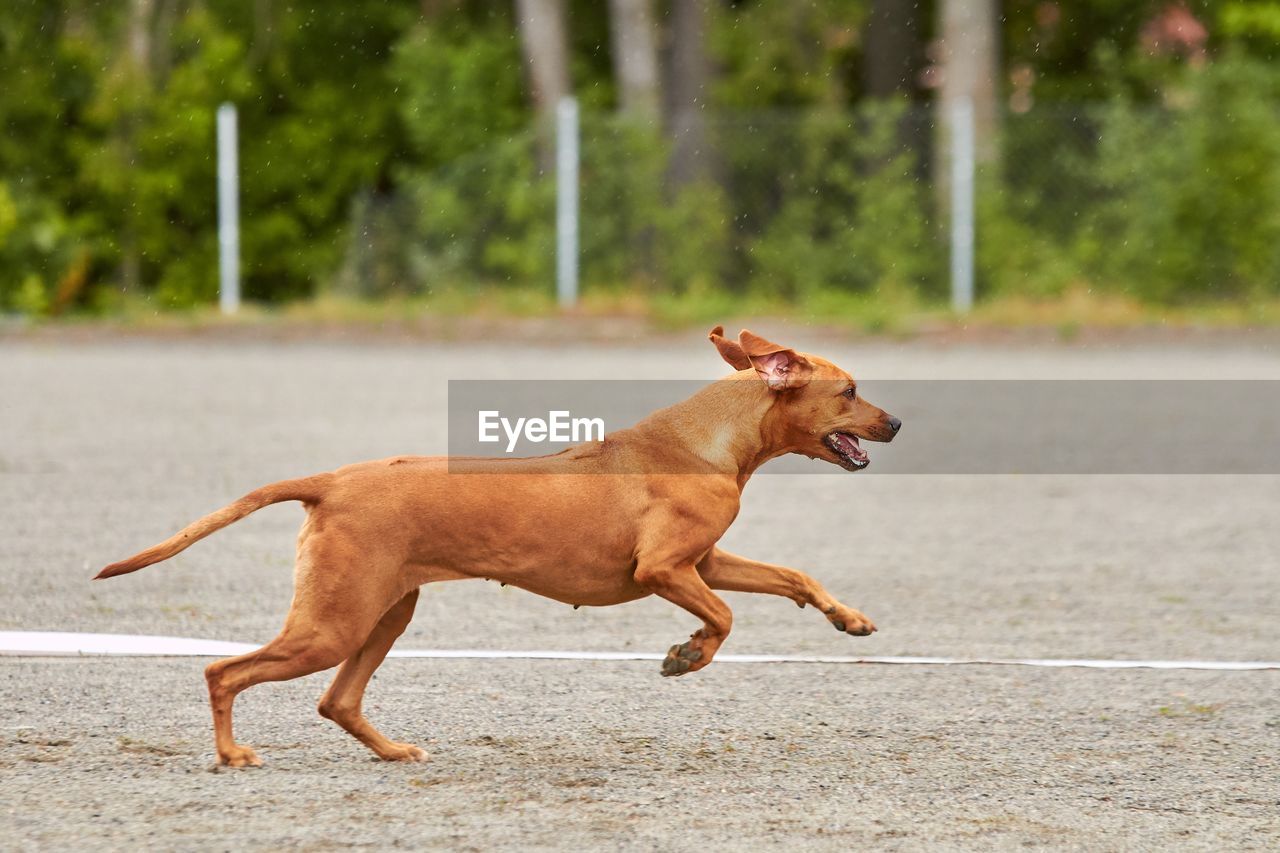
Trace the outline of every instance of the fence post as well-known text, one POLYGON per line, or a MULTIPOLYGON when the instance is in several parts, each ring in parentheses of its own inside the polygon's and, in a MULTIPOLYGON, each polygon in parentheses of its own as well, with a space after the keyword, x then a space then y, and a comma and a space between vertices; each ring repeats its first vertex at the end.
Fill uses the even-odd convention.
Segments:
POLYGON ((570 308, 576 305, 578 293, 578 236, 579 218, 578 214, 579 168, 579 122, 577 100, 566 96, 557 103, 556 166, 557 191, 556 220, 557 244, 556 248, 557 296, 561 308, 570 308))
POLYGON ((219 283, 219 305, 223 314, 233 314, 238 311, 240 299, 239 264, 238 196, 237 118, 235 106, 230 103, 222 103, 217 110, 217 178, 218 201, 219 283))
POLYGON ((974 225, 975 211, 974 188, 975 160, 974 135, 974 108, 972 99, 967 96, 956 99, 950 114, 950 167, 951 289, 952 309, 959 313, 966 313, 972 308, 974 300, 974 258, 975 246, 974 225))

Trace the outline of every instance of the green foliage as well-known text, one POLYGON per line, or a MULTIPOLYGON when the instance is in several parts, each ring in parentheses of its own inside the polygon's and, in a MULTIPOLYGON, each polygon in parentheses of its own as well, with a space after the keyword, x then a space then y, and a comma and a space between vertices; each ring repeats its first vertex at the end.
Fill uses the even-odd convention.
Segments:
POLYGON ((1169 110, 1153 111, 1119 99, 1105 113, 1097 162, 1100 181, 1110 198, 1097 211, 1096 233, 1107 236, 1090 260, 1107 283, 1144 298, 1160 301, 1206 297, 1237 297, 1280 293, 1280 143, 1280 79, 1270 66, 1240 57, 1232 57, 1186 74, 1186 103, 1169 110))
POLYGON ((1280 3, 1273 0, 1229 0, 1221 3, 1218 12, 1219 25, 1224 34, 1235 38, 1258 42, 1262 46, 1273 49, 1276 42, 1280 40, 1280 3))
POLYGON ((470 28, 455 20, 438 26, 416 25, 395 45, 389 71, 397 93, 397 111, 418 168, 433 169, 491 145, 496 140, 522 132, 530 120, 522 83, 520 53, 510 22, 490 22, 470 28))
POLYGON ((551 281, 554 243, 554 183, 538 170, 534 135, 525 134, 455 162, 440 171, 423 173, 407 172, 401 178, 416 211, 415 230, 399 238, 416 242, 416 278, 408 287, 415 292, 467 281, 498 282, 551 281))
POLYGON ((68 220, 46 199, 0 181, 0 310, 13 310, 39 317, 63 306, 58 302, 57 290, 76 257, 81 254, 68 220))
POLYGON ((1081 275, 1072 246, 1047 228, 1038 228, 1021 215, 1017 198, 997 182, 984 179, 979 184, 974 261, 982 296, 1061 296, 1081 275))
MULTIPOLYGON (((147 4, 50 0, 0 5, 0 310, 41 315, 132 306, 187 307, 211 303, 216 292, 214 113, 225 100, 239 108, 243 276, 251 300, 286 301, 325 290, 368 297, 552 287, 555 207, 549 128, 534 126, 512 3, 361 0, 332 4, 172 0, 147 4), (151 8, 141 56, 130 24, 136 8, 151 8)), ((669 176, 670 141, 662 131, 616 117, 607 3, 570 0, 571 77, 582 106, 581 261, 584 290, 639 290, 682 311, 789 299, 816 314, 889 306, 900 312, 944 290, 945 235, 930 179, 937 167, 927 92, 917 89, 915 105, 862 103, 863 40, 870 0, 737 0, 709 5, 708 45, 718 71, 702 117, 709 177, 682 187, 669 176)), ((1152 48, 1142 35, 1164 0, 1006 4, 1001 54, 1034 97, 1003 120, 1002 159, 979 176, 978 245, 979 293, 1052 297, 1082 288, 1157 302, 1268 297, 1280 293, 1280 75, 1272 60, 1280 14, 1278 0, 1188 0, 1187 7, 1206 27, 1208 42, 1185 50, 1152 48), (1054 111, 1051 98, 1096 106, 1054 111)), ((889 329, 892 318, 871 316, 868 324, 889 329)))
POLYGON ((387 293, 424 293, 463 281, 547 280, 551 270, 554 188, 537 168, 536 134, 527 130, 530 119, 522 84, 519 48, 511 21, 503 16, 472 21, 459 13, 413 26, 394 46, 388 74, 397 98, 393 101, 411 156, 389 170, 408 201, 408 210, 391 197, 361 196, 354 214, 356 226, 339 290, 371 297, 387 293), (370 219, 373 207, 383 212, 370 219))
POLYGON ((587 115, 582 122, 580 192, 582 274, 584 282, 607 285, 634 280, 645 281, 655 272, 655 261, 663 256, 665 249, 655 244, 655 231, 666 219, 664 184, 667 149, 652 128, 607 115, 587 115))
POLYGON ((5 184, 0 183, 0 250, 4 247, 11 233, 15 230, 18 220, 17 208, 5 184))
MULTIPOLYGON (((1273 66, 1239 51, 1229 51, 1209 63, 1172 65, 1165 59, 1141 56, 1126 65, 1126 85, 1115 85, 1110 101, 1095 107, 1056 108, 1038 106, 1026 115, 1005 117, 1001 167, 986 174, 979 184, 977 259, 981 292, 1002 295, 1056 296, 1076 285, 1159 304, 1228 299, 1260 300, 1280 293, 1280 76, 1273 66)), ((1120 68, 1121 58, 1114 54, 1106 61, 1120 68)))
POLYGON ((245 4, 224 2, 163 4, 172 17, 156 22, 150 51, 141 61, 128 48, 128 4, 11 4, 0 10, 0 71, 8 87, 0 111, 6 132, 0 140, 0 174, 14 185, 21 225, 0 250, 19 272, 0 274, 0 306, 13 307, 20 289, 28 306, 38 286, 49 310, 112 303, 102 294, 136 286, 164 307, 207 303, 216 293, 214 110, 229 99, 239 107, 242 231, 245 289, 251 299, 283 299, 312 292, 315 279, 331 275, 341 256, 340 233, 355 190, 377 180, 401 141, 382 61, 404 28, 408 3, 355 2, 324 10, 262 4, 258 19, 245 15, 245 4))
POLYGON ((5 276, 0 282, 0 294, 8 298, 0 308, 10 308, 31 316, 43 316, 50 309, 50 294, 40 275, 30 270, 33 260, 39 256, 42 242, 47 251, 54 235, 47 227, 43 229, 27 227, 19 230, 21 212, 6 184, 0 182, 0 275, 5 276), (33 241, 37 245, 21 245, 33 241))
POLYGON ((1083 275, 1072 248, 1072 240, 1056 234, 1053 230, 1033 225, 1028 208, 1032 207, 1027 200, 990 175, 980 177, 976 200, 976 220, 975 271, 983 296, 1023 295, 1037 297, 1059 296, 1083 275))
POLYGON ((806 2, 761 2, 728 4, 717 12, 711 34, 711 47, 725 70, 717 86, 718 103, 733 110, 821 105, 831 107, 849 103, 858 93, 858 44, 870 4, 865 0, 810 0, 806 2))
MULTIPOLYGON (((583 118, 580 199, 581 276, 585 289, 626 286, 647 292, 701 295, 721 288, 731 299, 751 287, 774 298, 806 298, 826 288, 863 293, 917 295, 936 279, 939 261, 917 158, 901 144, 905 104, 868 105, 853 116, 792 112, 771 114, 764 125, 790 138, 785 157, 754 140, 749 147, 757 153, 744 177, 676 186, 667 179, 668 149, 651 128, 618 117, 586 114, 583 118)), ((377 221, 361 213, 354 274, 342 276, 344 292, 355 294, 424 293, 459 282, 553 282, 555 197, 553 177, 539 172, 537 137, 529 133, 434 169, 403 173, 400 181, 409 191, 410 219, 388 211, 377 221)))
POLYGON ((784 203, 751 248, 755 286, 794 297, 829 288, 860 292, 876 290, 916 290, 922 288, 937 270, 938 257, 928 220, 926 202, 914 153, 901 144, 900 131, 904 114, 903 104, 867 104, 850 119, 821 113, 798 121, 799 160, 783 182, 784 203))
MULTIPOLYGON (((387 68, 394 45, 416 14, 416 4, 401 0, 348 0, 341 4, 273 4, 272 40, 251 47, 245 61, 256 92, 247 93, 241 106, 242 236, 246 296, 254 299, 283 300, 313 294, 339 267, 345 245, 344 234, 353 196, 362 188, 387 181, 390 166, 405 148, 387 68)), ((229 0, 225 19, 234 24, 233 11, 246 5, 229 0)))
POLYGON ((221 30, 207 14, 196 10, 176 28, 172 45, 179 60, 165 80, 154 82, 129 62, 122 62, 106 78, 85 112, 103 142, 81 153, 82 177, 97 197, 99 261, 121 263, 128 252, 138 255, 142 279, 162 306, 188 306, 215 299, 217 286, 216 233, 209 225, 215 208, 215 171, 210 149, 214 134, 214 106, 224 97, 243 100, 250 86, 240 67, 245 48, 238 38, 221 30))
POLYGON ((732 236, 730 199, 722 187, 706 180, 679 189, 656 221, 658 248, 655 267, 656 278, 677 294, 697 294, 720 290, 732 301, 735 288, 728 286, 726 276, 732 265, 732 236))

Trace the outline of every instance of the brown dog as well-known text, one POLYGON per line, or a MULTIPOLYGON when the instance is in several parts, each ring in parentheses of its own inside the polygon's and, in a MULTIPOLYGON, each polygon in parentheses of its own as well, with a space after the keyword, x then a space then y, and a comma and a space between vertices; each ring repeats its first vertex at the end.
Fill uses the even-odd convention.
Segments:
POLYGON ((302 501, 308 513, 298 541, 294 600, 280 635, 257 651, 212 663, 206 669, 219 763, 237 767, 262 764, 253 750, 232 740, 232 704, 238 693, 257 683, 292 679, 342 664, 318 710, 387 760, 423 760, 419 747, 386 739, 361 713, 366 684, 412 617, 420 586, 435 581, 489 578, 570 604, 607 606, 657 594, 697 616, 704 624, 684 643, 672 647, 662 665, 663 676, 681 675, 707 666, 731 630, 732 612, 713 589, 773 594, 815 606, 842 632, 863 636, 877 630, 865 615, 836 601, 814 580, 801 572, 732 555, 715 547, 738 513, 741 491, 754 470, 771 458, 794 452, 860 471, 869 461, 858 440, 891 441, 901 422, 859 397, 852 376, 824 359, 794 351, 744 331, 734 343, 717 326, 709 338, 737 373, 623 431, 548 457, 467 462, 469 474, 450 469, 447 457, 405 457, 351 465, 330 473, 270 484, 207 516, 157 546, 101 570, 98 579, 125 574, 171 557, 197 541, 271 503, 302 501))

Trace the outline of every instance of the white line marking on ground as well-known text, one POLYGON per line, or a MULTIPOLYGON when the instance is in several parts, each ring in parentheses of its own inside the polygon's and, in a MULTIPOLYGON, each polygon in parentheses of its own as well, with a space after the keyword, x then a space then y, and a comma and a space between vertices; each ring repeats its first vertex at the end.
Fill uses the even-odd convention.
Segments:
MULTIPOLYGON (((252 651, 259 647, 253 644, 175 637, 83 633, 10 631, 0 633, 0 656, 35 657, 64 656, 201 656, 225 657, 252 651)), ((721 654, 716 657, 716 662, 918 665, 1003 665, 1064 668, 1250 671, 1280 669, 1280 661, 1202 661, 999 658, 965 658, 902 656, 822 656, 753 654, 721 654)), ((625 652, 442 649, 438 650, 393 649, 388 656, 399 658, 445 659, 616 661, 656 661, 665 658, 663 653, 625 652)))

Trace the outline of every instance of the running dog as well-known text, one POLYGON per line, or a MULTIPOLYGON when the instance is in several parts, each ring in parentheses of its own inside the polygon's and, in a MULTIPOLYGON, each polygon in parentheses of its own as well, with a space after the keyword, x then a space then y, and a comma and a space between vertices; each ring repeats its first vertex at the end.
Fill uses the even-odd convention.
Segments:
POLYGON ((373 673, 412 618, 421 585, 448 580, 493 579, 572 605, 609 606, 657 594, 703 622, 687 641, 671 647, 661 667, 663 676, 679 676, 707 667, 731 630, 732 611, 713 589, 770 594, 814 606, 840 631, 864 637, 877 629, 866 615, 835 600, 818 582, 798 571, 729 554, 716 545, 739 512, 741 492, 754 471, 770 459, 794 452, 858 472, 870 463, 860 440, 891 441, 902 423, 862 398, 851 375, 825 359, 770 342, 746 330, 733 342, 717 326, 708 337, 735 373, 625 429, 554 455, 522 459, 451 459, 447 457, 400 457, 345 466, 335 471, 266 485, 185 528, 164 542, 102 570, 96 578, 119 576, 170 558, 195 542, 269 504, 302 501, 307 514, 298 539, 293 603, 279 635, 259 650, 212 663, 206 669, 218 761, 231 767, 261 766, 255 751, 233 740, 232 709, 235 696, 257 683, 288 680, 341 665, 318 710, 386 760, 422 761, 423 749, 386 738, 362 714, 362 696, 373 673))

